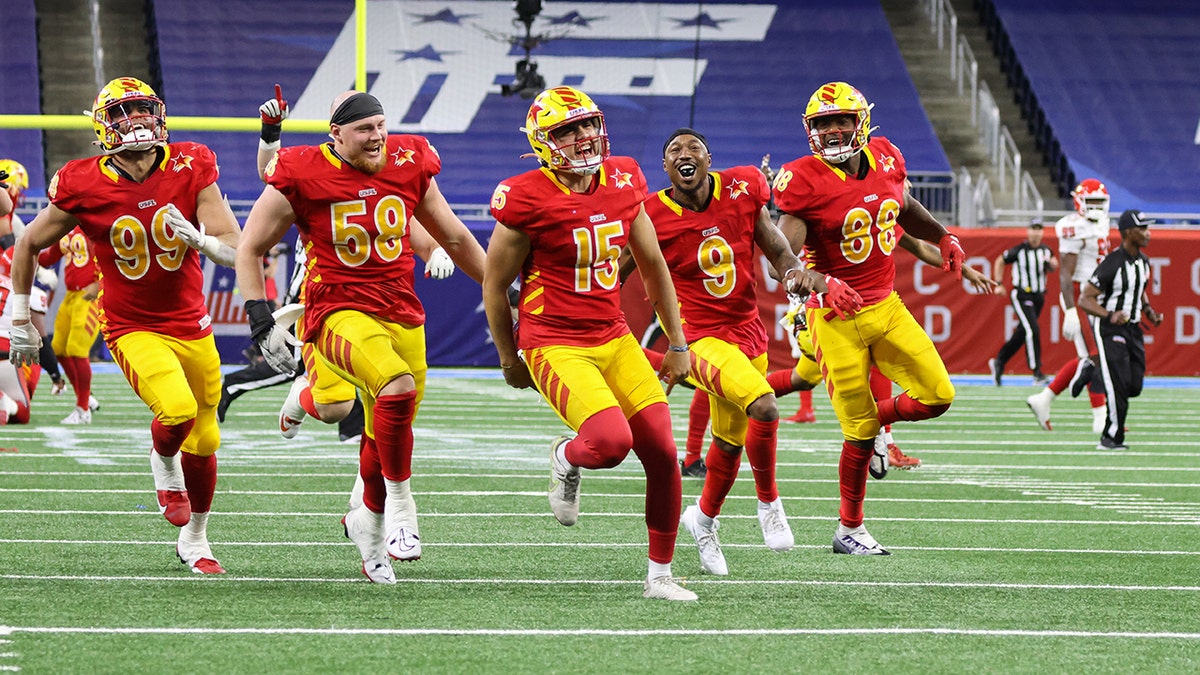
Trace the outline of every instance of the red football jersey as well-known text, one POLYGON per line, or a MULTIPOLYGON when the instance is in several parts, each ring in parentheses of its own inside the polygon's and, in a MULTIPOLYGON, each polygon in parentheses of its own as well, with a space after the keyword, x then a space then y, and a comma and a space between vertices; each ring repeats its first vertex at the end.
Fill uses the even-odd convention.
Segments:
POLYGON ((629 228, 647 194, 646 180, 636 161, 628 157, 609 157, 595 175, 589 193, 575 193, 563 186, 549 169, 537 169, 509 178, 497 186, 490 208, 494 219, 529 236, 531 250, 523 265, 519 315, 518 346, 523 349, 551 345, 593 346, 603 344, 630 331, 620 307, 618 256, 628 240, 629 228))
POLYGON ((775 204, 781 211, 802 219, 807 223, 806 253, 808 261, 816 271, 839 278, 857 291, 867 305, 883 300, 892 292, 895 270, 892 254, 903 232, 895 222, 904 203, 906 171, 903 156, 885 137, 874 137, 863 151, 862 160, 868 163, 869 169, 862 181, 810 154, 783 165, 774 184, 775 204))
POLYGON ((57 244, 42 251, 37 260, 42 267, 50 267, 56 264, 59 260, 66 259, 63 269, 63 279, 67 291, 79 291, 98 279, 98 269, 92 256, 88 240, 81 228, 77 227, 61 238, 57 244))
POLYGON ((147 331, 185 339, 196 339, 209 334, 211 321, 203 299, 203 275, 198 254, 172 233, 163 220, 168 204, 174 204, 184 217, 196 224, 197 194, 219 178, 215 155, 204 145, 182 141, 162 148, 162 160, 143 183, 134 182, 113 168, 110 156, 71 160, 56 173, 47 191, 51 203, 75 217, 92 245, 93 256, 99 268, 102 282, 99 303, 101 327, 108 340, 134 331, 147 331))
POLYGON ((759 213, 771 198, 766 180, 759 168, 744 166, 710 172, 714 195, 703 212, 686 210, 672 199, 672 187, 650 195, 644 205, 653 222, 662 251, 674 283, 686 338, 690 343, 709 335, 737 345, 752 359, 767 350, 767 332, 760 319, 756 298, 755 263, 755 229, 759 213))
POLYGON ((284 147, 266 169, 266 181, 287 198, 296 214, 296 222, 307 258, 307 275, 303 292, 305 307, 305 340, 314 339, 326 315, 342 309, 355 309, 397 323, 413 326, 424 324, 425 312, 414 290, 413 259, 407 222, 441 168, 440 156, 424 136, 389 134, 386 149, 391 158, 382 170, 373 175, 362 172, 340 158, 331 145, 284 147))

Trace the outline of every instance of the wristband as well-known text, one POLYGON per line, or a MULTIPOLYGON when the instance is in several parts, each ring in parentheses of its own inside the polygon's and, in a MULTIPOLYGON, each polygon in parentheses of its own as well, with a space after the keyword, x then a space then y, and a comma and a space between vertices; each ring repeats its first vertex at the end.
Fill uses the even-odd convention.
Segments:
POLYGON ((273 143, 278 143, 281 137, 282 124, 269 124, 264 122, 261 126, 260 139, 268 144, 273 143))
POLYGON ((256 342, 269 333, 275 323, 270 306, 265 300, 246 300, 245 309, 249 319, 251 331, 251 339, 256 342))
POLYGON ((277 139, 274 141, 269 142, 261 138, 260 137, 259 147, 260 151, 274 152, 277 153, 281 147, 281 142, 277 139))
POLYGON ((15 294, 11 296, 12 308, 12 321, 27 321, 31 320, 29 305, 30 301, 30 294, 15 294))
POLYGON ((210 235, 203 235, 200 242, 199 251, 209 257, 214 258, 220 250, 222 245, 219 239, 210 235))
POLYGON ((687 353, 689 350, 689 346, 685 344, 684 346, 669 345, 668 350, 672 352, 681 353, 687 353))

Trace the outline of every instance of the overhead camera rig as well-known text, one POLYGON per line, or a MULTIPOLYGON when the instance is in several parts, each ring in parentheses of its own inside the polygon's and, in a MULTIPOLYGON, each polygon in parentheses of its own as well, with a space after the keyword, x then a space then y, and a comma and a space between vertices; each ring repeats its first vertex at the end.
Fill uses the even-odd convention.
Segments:
POLYGON ((524 37, 516 36, 510 39, 511 44, 518 44, 524 49, 525 57, 517 62, 514 78, 511 83, 501 85, 501 93, 505 96, 518 95, 529 100, 545 89, 546 85, 544 77, 538 73, 538 65, 531 57, 531 52, 545 36, 532 34, 532 26, 536 18, 542 12, 542 0, 516 0, 513 5, 517 15, 517 21, 524 25, 524 37))

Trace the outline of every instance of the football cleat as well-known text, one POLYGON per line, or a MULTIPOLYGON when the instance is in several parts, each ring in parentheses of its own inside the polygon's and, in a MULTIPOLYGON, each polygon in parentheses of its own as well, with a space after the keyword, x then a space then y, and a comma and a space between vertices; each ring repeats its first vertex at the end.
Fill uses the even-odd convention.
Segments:
POLYGON ((96 411, 100 409, 100 404, 98 400, 94 396, 89 394, 88 401, 88 407, 89 411, 96 411))
POLYGON ((217 406, 216 410, 218 422, 224 423, 227 411, 234 399, 234 398, 227 388, 223 386, 221 390, 221 397, 217 406))
POLYGON ((191 517, 190 502, 186 491, 181 463, 177 455, 169 458, 163 456, 152 449, 150 455, 150 460, 160 513, 173 525, 180 527, 187 525, 191 517))
POLYGON ((766 547, 774 551, 781 552, 790 550, 794 545, 794 537, 783 510, 781 498, 777 498, 766 508, 762 508, 761 503, 758 509, 758 518, 766 547))
POLYGON ((891 555, 888 551, 880 546, 878 542, 868 533, 865 527, 861 525, 854 528, 849 528, 839 523, 833 539, 833 552, 837 554, 864 555, 891 555))
POLYGON ((1050 405, 1054 395, 1047 388, 1042 391, 1026 398, 1026 402, 1042 429, 1048 431, 1052 430, 1050 419, 1050 405))
POLYGON ((561 436, 552 441, 550 458, 552 463, 550 487, 548 496, 551 509, 554 516, 563 526, 572 526, 577 522, 579 513, 579 489, 581 477, 579 468, 562 462, 558 459, 558 449, 572 439, 567 436, 561 436))
POLYGON ((415 501, 409 492, 404 498, 396 499, 389 495, 385 503, 385 527, 387 534, 384 540, 387 555, 396 560, 407 562, 419 560, 422 554, 415 501))
POLYGON ((888 454, 888 448, 882 427, 874 440, 873 453, 870 458, 868 467, 870 475, 876 479, 882 479, 886 477, 890 467, 888 454))
POLYGON ((702 458, 698 458, 696 461, 685 465, 681 459, 681 476, 688 477, 704 478, 707 473, 707 469, 702 458))
POLYGON ((683 513, 680 522, 684 527, 694 538, 698 546, 701 568, 705 573, 721 576, 728 575, 728 568, 718 538, 719 521, 714 518, 711 527, 705 527, 699 522, 700 510, 698 505, 689 505, 683 513))
POLYGON ((921 466, 921 459, 905 455, 894 443, 887 445, 889 465, 897 469, 908 470, 921 466))
POLYGON ((816 421, 815 411, 810 408, 798 410, 794 415, 783 419, 783 421, 795 423, 815 423, 816 421))
POLYGON ((1034 373, 1033 378, 1032 385, 1039 387, 1045 387, 1049 385, 1051 381, 1049 377, 1041 373, 1034 373))
POLYGON ((990 358, 987 362, 988 368, 995 385, 998 387, 1002 386, 1002 374, 997 366, 996 359, 990 358))
POLYGON ((188 565, 192 572, 198 574, 225 574, 225 570, 215 558, 206 539, 202 539, 198 541, 185 541, 182 535, 177 544, 176 553, 182 563, 188 565))
POLYGON ((300 375, 293 381, 288 394, 281 408, 279 418, 279 429, 282 436, 288 439, 294 438, 298 434, 299 428, 307 414, 300 402, 301 392, 309 385, 306 376, 300 375))
POLYGON ((341 521, 344 527, 344 535, 353 542, 360 551, 363 574, 373 583, 391 585, 397 582, 383 537, 383 528, 384 516, 369 510, 364 505, 350 511, 341 521))
POLYGON ((1089 357, 1081 360, 1075 374, 1075 377, 1071 380, 1070 387, 1072 397, 1078 397, 1081 392, 1087 387, 1093 378, 1096 368, 1095 364, 1089 357))
POLYGON ((61 420, 61 424, 66 425, 89 425, 91 422, 91 412, 76 406, 68 416, 61 420))
POLYGON ((668 574, 645 580, 643 597, 649 599, 656 599, 676 601, 695 601, 699 598, 695 593, 682 587, 668 574))
POLYGON ((1129 447, 1122 443, 1119 443, 1107 436, 1102 436, 1100 441, 1096 447, 1097 450, 1112 451, 1124 451, 1129 450, 1129 447))

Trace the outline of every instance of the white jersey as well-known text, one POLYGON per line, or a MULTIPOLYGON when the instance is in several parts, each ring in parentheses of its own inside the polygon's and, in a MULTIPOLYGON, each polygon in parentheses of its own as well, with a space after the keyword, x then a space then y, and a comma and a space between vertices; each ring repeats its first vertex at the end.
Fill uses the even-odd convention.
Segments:
POLYGON ((1110 226, 1107 218, 1102 222, 1091 221, 1076 213, 1071 213, 1056 222, 1055 229, 1059 242, 1059 253, 1060 257, 1073 252, 1077 257, 1072 279, 1075 283, 1084 283, 1089 279, 1102 259, 1110 252, 1109 236, 1110 226))

